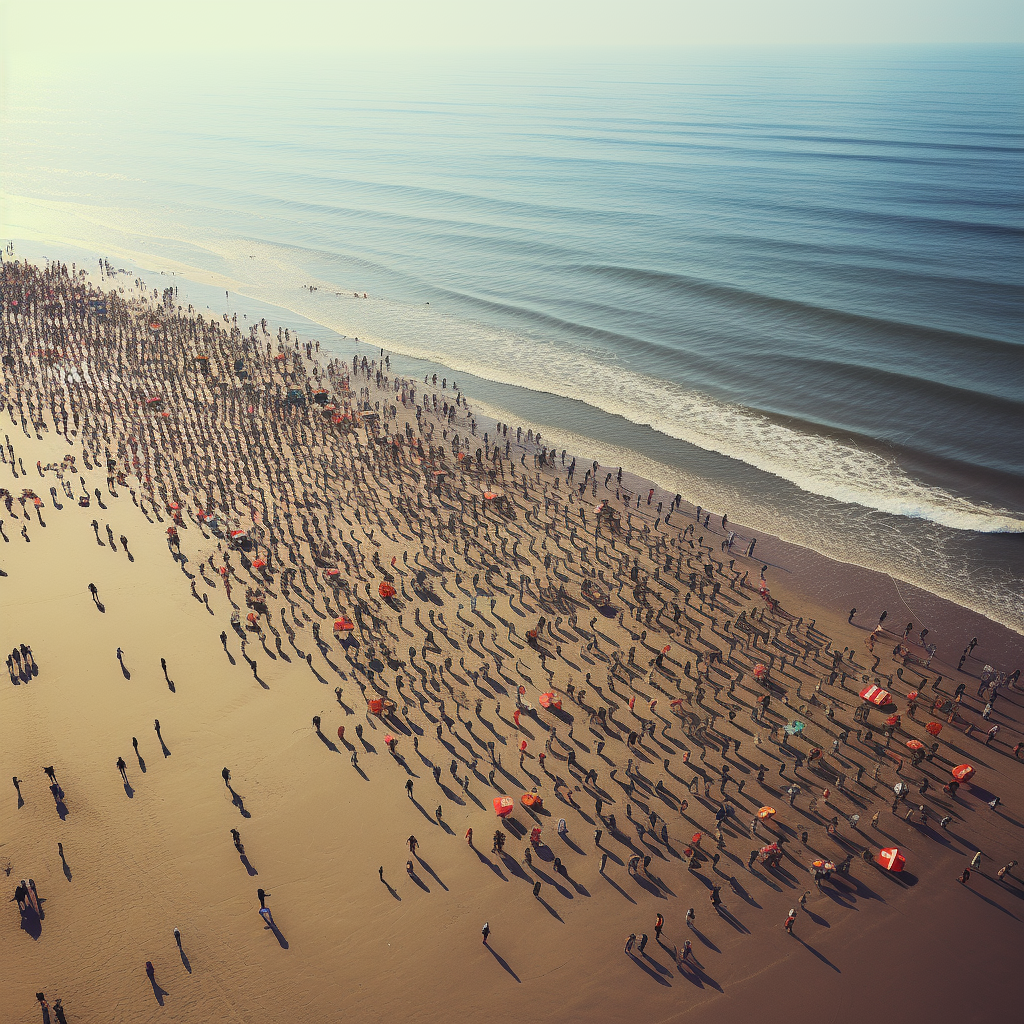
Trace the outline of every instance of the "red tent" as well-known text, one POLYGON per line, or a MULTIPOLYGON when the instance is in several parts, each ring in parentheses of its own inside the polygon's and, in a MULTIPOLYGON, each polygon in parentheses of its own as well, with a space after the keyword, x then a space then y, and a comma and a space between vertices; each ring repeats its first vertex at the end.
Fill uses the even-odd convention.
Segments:
POLYGON ((252 563, 254 568, 262 568, 266 566, 265 560, 258 558, 252 563))
POLYGON ((938 736, 942 729, 942 724, 937 722, 930 722, 925 727, 927 732, 934 737, 938 736))
POLYGON ((334 631, 349 631, 354 629, 354 624, 349 618, 342 616, 335 620, 334 625, 334 631))
POLYGON ((561 700, 555 696, 554 692, 547 692, 540 695, 539 702, 543 708, 553 708, 557 710, 560 710, 562 706, 561 700))
POLYGON ((864 688, 860 693, 860 697, 867 702, 877 706, 883 706, 892 703, 892 696, 889 692, 884 690, 877 686, 872 684, 864 688))
POLYGON ((894 872, 901 872, 905 866, 906 862, 906 858, 898 848, 893 847, 891 848, 883 848, 879 853, 876 859, 877 863, 889 871, 894 872))
POLYGON ((380 597, 387 599, 392 598, 396 596, 396 589, 392 584, 386 581, 382 581, 379 586, 378 590, 380 597))
POLYGON ((969 781, 975 773, 974 767, 967 764, 961 764, 952 769, 951 774, 955 780, 961 783, 969 781))

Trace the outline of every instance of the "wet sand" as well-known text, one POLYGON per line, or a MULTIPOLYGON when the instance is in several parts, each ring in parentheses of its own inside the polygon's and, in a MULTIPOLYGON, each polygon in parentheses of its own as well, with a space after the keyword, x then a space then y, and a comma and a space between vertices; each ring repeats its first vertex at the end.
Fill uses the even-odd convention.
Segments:
MULTIPOLYGON (((493 484, 511 502, 505 515, 485 504, 486 473, 467 468, 483 438, 472 436, 463 464, 402 448, 395 463, 355 408, 359 388, 398 407, 387 432, 441 445, 469 431, 461 404, 447 438, 431 410, 418 428, 414 406, 361 372, 324 384, 354 418, 335 425, 311 403, 291 411, 233 378, 231 352, 244 356, 251 381, 315 386, 311 363, 271 327, 256 349, 164 312, 112 303, 106 322, 83 321, 69 298, 48 339, 33 338, 25 316, 4 308, 5 386, 13 415, 0 415, 16 459, 0 466, 13 510, 0 505, 2 645, 30 644, 35 665, 5 686, 0 701, 1 767, 24 781, 4 799, 1 859, 10 888, 31 877, 42 900, 42 921, 8 903, 0 927, 7 968, 0 989, 0 1019, 39 1020, 34 992, 62 998, 69 1020, 293 1020, 306 1015, 374 1020, 528 1013, 537 1019, 672 1020, 693 1012, 784 1012, 792 1020, 859 1020, 881 1008, 915 1019, 982 1020, 1015 1007, 1023 900, 1020 868, 1001 881, 995 871, 1021 852, 1021 690, 1001 687, 991 719, 1002 731, 987 749, 976 676, 986 661, 1011 672, 1021 638, 927 595, 764 536, 730 574, 720 526, 698 550, 678 530, 695 523, 685 502, 657 543, 634 509, 631 535, 595 534, 592 491, 563 518, 566 483, 528 458, 528 498, 516 445, 493 484), (884 714, 871 712, 876 746, 851 735, 834 758, 831 743, 851 721, 865 675, 891 688, 903 722, 890 747, 903 750, 910 800, 891 812, 896 763, 884 752, 884 714), (879 643, 877 672, 863 641, 884 608, 898 633, 912 619, 940 648, 928 670, 899 666, 879 643), (947 698, 964 681, 963 722, 944 726, 935 758, 911 768, 906 740, 928 737, 926 701, 909 720, 907 692, 947 698), (712 854, 721 766, 730 766, 720 863, 686 870, 686 845, 698 829, 712 854), (601 570, 615 585, 604 613, 581 600, 582 575, 601 570), (751 721, 756 664, 772 668, 772 704, 762 724, 751 721), (647 580, 652 623, 637 622, 626 553, 647 580), (780 866, 747 868, 748 853, 777 836, 788 839, 780 866), (861 860, 893 844, 908 857, 902 878, 861 860), (810 860, 849 855, 853 866, 815 888, 810 860), (268 610, 247 630, 246 587, 265 590, 268 610), (978 769, 954 800, 941 787, 963 761, 978 769), (798 716, 807 726, 782 749, 770 733, 798 716), (499 824, 491 801, 504 792, 516 800, 514 816, 499 824), (780 926, 804 890, 811 890, 790 938, 780 926), (689 937, 700 966, 677 966, 672 952, 689 937), (752 839, 748 823, 764 803, 779 811, 752 839), (355 620, 347 650, 331 627, 339 612, 355 620), (628 933, 649 934, 645 955, 622 954, 628 933), (108 447, 126 481, 109 486, 102 462, 108 447), (826 833, 825 785, 840 821, 838 836, 826 833), (966 887, 955 881, 977 849, 984 859, 966 887), (181 563, 166 543, 178 503, 181 563), (395 700, 390 719, 368 713, 368 699, 395 700), (273 929, 258 914, 257 887, 267 889, 273 929), (782 646, 751 646, 742 621, 782 646), (530 812, 518 798, 536 786, 545 808, 530 812), (706 600, 687 582, 710 564, 706 600), (449 469, 438 495, 424 486, 440 464, 449 469), (220 538, 197 516, 221 507, 220 538), (201 349, 218 365, 208 379, 194 367, 201 349), (420 841, 413 876, 405 872, 410 834, 420 841), (625 742, 644 720, 656 723, 654 737, 625 742), (955 669, 964 643, 980 639, 962 674, 955 669), (538 825, 543 841, 525 864, 528 831, 538 825), (82 422, 60 434, 62 401, 82 422), (792 763, 819 745, 826 766, 792 763), (927 825, 903 819, 920 802, 931 812, 927 825), (636 852, 652 857, 648 873, 626 869, 636 852), (756 590, 762 564, 777 611, 756 590), (350 587, 336 590, 324 572, 335 564, 350 587), (711 885, 722 884, 723 915, 709 905, 711 885), (560 713, 541 708, 541 692, 562 698, 560 713), (232 526, 248 531, 244 550, 225 536, 232 526), (531 708, 513 722, 517 686, 531 708), (36 471, 75 454, 75 469, 36 471), (502 855, 490 851, 498 824, 507 838, 502 855), (377 590, 390 577, 398 593, 388 604, 377 590), (161 412, 144 408, 161 380, 161 412), (488 740, 501 758, 491 785, 488 740), (667 921, 660 945, 652 932, 657 912, 667 921), (56 387, 72 364, 81 384, 56 387), (784 790, 796 779, 802 790, 791 808, 784 790), (230 598, 218 571, 229 553, 230 598), (53 793, 41 767, 52 765, 60 788, 53 793), (830 652, 854 650, 836 671, 830 652), (229 829, 239 828, 245 856, 233 847, 229 829), (122 323, 120 348, 105 333, 122 323), (693 905, 698 932, 683 922, 693 905)), ((67 281, 31 279, 38 296, 68 294, 67 281)), ((435 389, 415 381, 418 404, 435 389)))

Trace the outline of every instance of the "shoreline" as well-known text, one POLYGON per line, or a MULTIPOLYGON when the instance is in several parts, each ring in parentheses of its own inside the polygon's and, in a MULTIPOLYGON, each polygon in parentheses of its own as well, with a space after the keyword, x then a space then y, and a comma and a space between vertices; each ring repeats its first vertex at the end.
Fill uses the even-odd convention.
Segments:
MULTIPOLYGON (((635 464, 638 479, 655 481, 667 491, 703 495, 724 511, 742 507, 736 519, 758 523, 749 529, 815 553, 825 566, 845 565, 880 575, 886 594, 901 586, 965 609, 981 619, 1024 637, 1024 589, 1012 590, 1010 566, 1024 563, 1024 536, 1013 534, 977 534, 945 528, 928 520, 882 513, 868 507, 845 504, 799 487, 748 464, 679 441, 674 444, 686 458, 677 464, 663 461, 658 449, 673 442, 651 428, 623 421, 628 446, 620 449, 603 434, 614 429, 614 416, 586 406, 573 410, 559 397, 462 374, 441 363, 363 338, 358 347, 368 355, 383 346, 407 376, 426 371, 444 373, 466 382, 477 405, 540 425, 563 447, 581 450, 590 458, 617 457, 623 465, 635 464), (584 436, 546 421, 577 412, 584 413, 590 434, 584 436), (972 549, 967 578, 962 575, 959 561, 972 549), (527 416, 509 399, 520 399, 531 407, 527 416), (902 546, 892 538, 906 530, 906 541, 902 546), (930 550, 933 557, 910 557, 921 550, 930 550), (776 529, 765 528, 774 515, 776 529), (916 572, 925 578, 911 581, 916 572), (754 498, 764 489, 765 499, 754 498)), ((248 305, 277 323, 291 321, 304 336, 317 338, 332 354, 342 355, 354 340, 291 306, 281 306, 240 293, 232 293, 232 304, 240 315, 248 305)), ((215 285, 173 275, 140 271, 148 280, 154 275, 169 283, 199 289, 212 314, 219 317, 215 285)))

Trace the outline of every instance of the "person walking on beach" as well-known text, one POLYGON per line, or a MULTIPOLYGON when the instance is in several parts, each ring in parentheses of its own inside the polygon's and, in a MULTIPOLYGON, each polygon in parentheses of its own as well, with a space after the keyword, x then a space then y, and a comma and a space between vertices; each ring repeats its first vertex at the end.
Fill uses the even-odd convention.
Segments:
POLYGON ((128 783, 126 769, 127 765, 123 758, 124 757, 119 757, 116 763, 116 765, 119 770, 125 784, 126 786, 128 783))
POLYGON ((793 928, 796 918, 795 908, 791 908, 783 926, 786 931, 791 935, 793 935, 793 928))
POLYGON ((970 868, 964 868, 962 873, 957 880, 962 884, 967 884, 969 881, 971 876, 971 872, 970 868))
POLYGON ((664 919, 662 913, 657 913, 654 929, 656 940, 660 943, 662 931, 664 926, 664 919))
POLYGON ((630 933, 625 942, 624 951, 627 954, 631 954, 634 945, 636 941, 636 937, 635 933, 630 933))
POLYGON ((482 929, 482 941, 484 945, 487 945, 490 932, 489 923, 485 922, 482 929))
POLYGON ((265 899, 271 895, 262 888, 258 888, 257 893, 258 898, 260 903, 261 910, 266 908, 265 899))

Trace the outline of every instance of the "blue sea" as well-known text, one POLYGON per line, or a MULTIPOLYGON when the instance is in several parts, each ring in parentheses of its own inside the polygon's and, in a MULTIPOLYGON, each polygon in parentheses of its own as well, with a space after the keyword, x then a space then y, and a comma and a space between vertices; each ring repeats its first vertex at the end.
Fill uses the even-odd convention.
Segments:
POLYGON ((0 235, 21 255, 68 259, 95 269, 100 255, 203 308, 284 322, 348 357, 356 336, 414 374, 437 368, 496 418, 538 427, 558 447, 641 473, 711 510, 838 558, 884 571, 1024 629, 1024 49, 969 48, 516 53, 382 56, 86 60, 54 74, 9 73, 0 97, 0 235))

